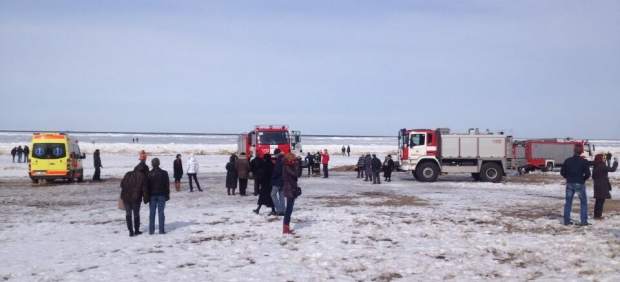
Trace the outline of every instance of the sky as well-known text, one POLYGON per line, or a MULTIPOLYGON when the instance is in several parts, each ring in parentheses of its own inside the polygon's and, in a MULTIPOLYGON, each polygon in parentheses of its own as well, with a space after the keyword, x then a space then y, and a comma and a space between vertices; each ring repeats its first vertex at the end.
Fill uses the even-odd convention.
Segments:
POLYGON ((396 135, 399 128, 428 128, 447 127, 460 132, 472 127, 504 131, 519 137, 620 138, 620 1, 347 1, 0 1, 0 129, 169 132, 208 132, 231 133, 247 131, 257 124, 284 124, 310 134, 396 135))

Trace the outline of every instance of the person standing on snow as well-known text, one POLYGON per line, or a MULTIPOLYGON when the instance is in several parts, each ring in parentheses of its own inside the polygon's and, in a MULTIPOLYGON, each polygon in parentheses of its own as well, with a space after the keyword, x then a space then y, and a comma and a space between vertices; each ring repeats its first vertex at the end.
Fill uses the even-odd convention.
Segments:
POLYGON ((346 147, 343 145, 341 149, 342 156, 346 156, 346 147))
POLYGON ((370 154, 366 154, 364 163, 366 176, 364 181, 373 181, 372 162, 372 157, 370 154))
POLYGON ((22 161, 22 156, 24 151, 23 150, 21 146, 22 145, 18 146, 16 153, 17 152, 18 159, 18 163, 21 163, 22 161))
POLYGON ((175 190, 179 193, 181 186, 180 188, 181 180, 183 176, 183 166, 181 156, 181 154, 177 154, 175 159, 173 163, 173 174, 175 186, 175 190))
POLYGON ((226 181, 227 195, 235 195, 235 191, 237 187, 237 172, 235 166, 236 161, 237 163, 237 157, 235 154, 231 154, 229 161, 226 165, 225 167, 227 172, 226 175, 226 181))
POLYGON ((351 150, 350 145, 347 145, 347 149, 346 150, 348 158, 349 157, 350 157, 351 150))
POLYGON ((321 162, 323 166, 323 171, 324 175, 323 178, 328 178, 328 167, 330 159, 329 153, 328 153, 327 149, 324 149, 324 151, 321 155, 321 162))
POLYGON ((594 219, 599 220, 604 218, 602 216, 604 205, 605 200, 611 198, 611 194, 610 192, 612 188, 609 180, 608 173, 616 171, 618 167, 618 163, 615 159, 612 167, 608 166, 603 159, 603 154, 597 154, 593 163, 593 168, 592 177, 594 184, 594 196, 595 200, 594 215, 594 219))
MULTIPOLYGON (((263 156, 264 160, 260 158, 256 157, 256 164, 262 166, 258 169, 262 175, 258 178, 261 179, 260 187, 257 204, 258 205, 257 209, 253 210, 254 213, 259 214, 260 210, 263 205, 271 208, 271 211, 270 215, 275 215, 277 214, 273 200, 271 196, 272 188, 271 182, 273 171, 273 164, 271 160, 271 155, 267 153, 263 156)), ((257 181, 257 177, 255 174, 255 181, 257 181)))
MULTIPOLYGON (((250 169, 252 173, 254 180, 254 196, 258 196, 260 192, 263 180, 263 161, 260 157, 256 156, 250 162, 250 169)), ((270 186, 269 189, 271 188, 270 186)))
POLYGON ((12 162, 15 163, 15 157, 17 153, 17 147, 13 147, 11 150, 11 152, 10 152, 12 156, 12 162))
POLYGON ((25 161, 23 162, 28 162, 29 160, 29 156, 30 150, 28 146, 26 145, 25 145, 23 150, 24 152, 24 159, 25 161))
POLYGON ((286 208, 284 217, 283 222, 283 234, 294 234, 294 231, 290 227, 290 223, 294 205, 297 196, 295 192, 298 186, 298 180, 297 167, 298 165, 296 155, 289 153, 284 157, 283 176, 283 194, 286 199, 286 208))
MULTIPOLYGON (((148 170, 145 170, 144 166, 137 165, 133 171, 126 173, 120 185, 122 189, 120 197, 123 203, 126 213, 126 222, 130 237, 136 236, 142 234, 140 231, 140 209, 143 198, 148 188, 147 185, 147 176, 148 170)), ((145 204, 148 202, 146 198, 144 198, 145 204)))
POLYGON ((284 215, 284 198, 282 194, 283 184, 282 174, 283 168, 283 159, 284 157, 279 148, 274 151, 276 157, 275 166, 274 164, 271 180, 272 187, 271 196, 274 206, 277 215, 284 215))
POLYGON ((235 167, 239 181, 239 188, 240 196, 246 196, 246 192, 248 181, 249 176, 250 168, 249 162, 244 152, 242 152, 240 158, 236 160, 235 165, 235 167))
POLYGON ((190 192, 193 192, 193 186, 192 181, 195 181, 198 189, 198 191, 202 192, 203 191, 200 186, 197 176, 197 174, 199 170, 199 164, 194 155, 191 155, 188 161, 188 167, 187 172, 189 180, 190 188, 190 192))
POLYGON ((96 149, 93 154, 93 158, 95 171, 93 177, 92 181, 101 181, 100 174, 100 169, 103 167, 102 164, 100 156, 100 152, 99 149, 96 149))
POLYGON ((315 164, 315 159, 313 155, 310 155, 312 154, 308 152, 306 158, 305 156, 305 161, 307 164, 308 172, 308 176, 309 178, 312 174, 312 169, 315 164))
POLYGON ((571 212, 574 193, 578 193, 580 201, 580 225, 584 226, 589 225, 587 221, 588 217, 587 199, 585 181, 590 178, 591 174, 588 161, 581 157, 583 150, 583 146, 579 145, 575 145, 574 150, 574 156, 565 160, 561 169, 561 174, 566 180, 566 185, 564 213, 564 225, 570 225, 574 223, 571 220, 571 212))
POLYGON ((149 234, 153 236, 155 228, 155 216, 157 212, 158 221, 159 234, 165 234, 165 213, 164 215, 165 203, 170 199, 169 178, 168 172, 160 168, 160 162, 158 158, 153 158, 152 163, 153 169, 149 172, 147 177, 148 181, 147 198, 146 202, 149 202, 149 234))
POLYGON ((607 164, 608 167, 612 167, 611 166, 612 155, 611 152, 608 151, 605 155, 606 160, 607 164))
POLYGON ((359 158, 357 164, 357 178, 364 178, 365 164, 365 156, 362 154, 359 158))
POLYGON ((384 167, 384 173, 385 181, 387 182, 391 182, 391 175, 394 169, 395 165, 393 160, 392 159, 391 155, 389 155, 388 154, 386 163, 384 167))
POLYGON ((380 174, 382 166, 382 163, 378 157, 374 154, 372 155, 371 166, 372 170, 373 184, 380 184, 380 174))

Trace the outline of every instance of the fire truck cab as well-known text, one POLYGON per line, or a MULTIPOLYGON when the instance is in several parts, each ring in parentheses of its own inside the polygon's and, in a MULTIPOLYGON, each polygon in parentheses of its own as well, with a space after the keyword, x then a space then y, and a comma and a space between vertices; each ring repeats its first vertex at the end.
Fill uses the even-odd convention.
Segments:
POLYGON ((301 142, 301 131, 290 131, 287 125, 256 125, 253 131, 239 135, 237 154, 245 153, 248 159, 254 156, 262 157, 268 153, 272 154, 277 148, 284 153, 292 153, 299 155, 303 152, 301 142))

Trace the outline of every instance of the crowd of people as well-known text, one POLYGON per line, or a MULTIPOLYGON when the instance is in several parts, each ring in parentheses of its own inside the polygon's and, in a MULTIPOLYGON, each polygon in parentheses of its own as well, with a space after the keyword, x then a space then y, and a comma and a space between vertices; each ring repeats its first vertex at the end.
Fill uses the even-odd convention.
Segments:
POLYGON ((385 182, 391 182, 391 175, 395 168, 395 164, 393 160, 391 154, 386 156, 383 162, 374 154, 368 154, 362 154, 359 158, 356 166, 357 176, 358 179, 363 179, 367 182, 369 181, 375 184, 381 184, 381 172, 383 172, 383 177, 385 182))
POLYGON ((22 147, 21 145, 18 146, 11 149, 10 153, 12 157, 12 162, 15 163, 16 161, 16 156, 17 158, 17 162, 20 163, 27 163, 28 161, 29 156, 30 152, 30 148, 26 145, 22 147))

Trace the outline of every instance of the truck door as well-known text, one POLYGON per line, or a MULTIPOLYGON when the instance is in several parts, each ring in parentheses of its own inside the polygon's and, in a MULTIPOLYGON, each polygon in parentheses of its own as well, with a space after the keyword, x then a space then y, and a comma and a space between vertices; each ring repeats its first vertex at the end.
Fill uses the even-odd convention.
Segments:
POLYGON ((426 138, 427 138, 425 133, 412 133, 409 138, 409 158, 412 159, 419 159, 427 155, 427 149, 426 138))
POLYGON ((409 156, 409 136, 406 129, 403 129, 399 131, 398 138, 398 160, 401 161, 408 160, 409 156))

